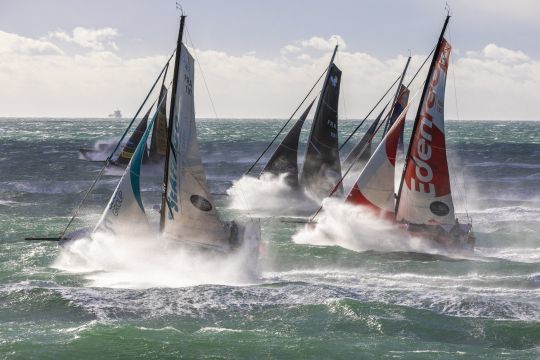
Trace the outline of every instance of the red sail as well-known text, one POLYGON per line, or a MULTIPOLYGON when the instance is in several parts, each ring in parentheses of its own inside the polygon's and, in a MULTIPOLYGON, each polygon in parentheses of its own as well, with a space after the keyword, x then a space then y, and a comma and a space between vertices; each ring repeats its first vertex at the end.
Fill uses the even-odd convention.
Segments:
POLYGON ((434 68, 428 79, 428 88, 422 103, 415 133, 410 148, 410 152, 404 176, 404 182, 398 208, 397 220, 417 224, 454 224, 454 208, 452 200, 446 152, 444 125, 444 102, 446 78, 451 47, 447 40, 443 39, 440 43, 440 52, 434 68))
POLYGON ((393 219, 394 207, 394 185, 395 163, 397 149, 400 135, 404 126, 405 117, 408 107, 408 105, 401 113, 379 145, 366 165, 350 192, 347 198, 347 202, 364 206, 372 210, 377 214, 389 219, 393 219))

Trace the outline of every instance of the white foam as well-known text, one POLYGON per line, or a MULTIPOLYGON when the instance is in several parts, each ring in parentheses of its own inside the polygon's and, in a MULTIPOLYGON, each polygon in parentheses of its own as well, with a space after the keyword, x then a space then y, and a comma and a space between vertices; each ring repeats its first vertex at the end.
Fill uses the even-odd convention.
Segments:
POLYGON ((374 250, 379 251, 412 251, 433 253, 438 251, 429 246, 424 240, 408 236, 405 232, 398 231, 392 223, 382 220, 371 212, 363 207, 346 203, 339 199, 326 199, 323 203, 323 210, 316 219, 317 223, 315 226, 306 226, 293 236, 294 243, 327 246, 339 246, 356 251, 374 250))
POLYGON ((295 216, 301 214, 307 215, 315 211, 318 207, 317 203, 298 190, 291 188, 285 181, 286 173, 276 177, 271 174, 264 174, 259 178, 244 176, 233 183, 232 187, 226 191, 231 200, 230 207, 235 209, 251 211, 257 213, 257 215, 266 216, 278 215, 283 216, 295 216))
POLYGON ((77 240, 63 248, 53 266, 59 269, 75 273, 83 273, 90 282, 90 286, 103 287, 127 288, 176 287, 192 286, 202 284, 216 284, 239 285, 253 283, 255 270, 252 262, 247 251, 239 251, 228 256, 190 251, 175 244, 158 237, 130 238, 100 234, 95 234, 92 239, 83 239, 77 240))

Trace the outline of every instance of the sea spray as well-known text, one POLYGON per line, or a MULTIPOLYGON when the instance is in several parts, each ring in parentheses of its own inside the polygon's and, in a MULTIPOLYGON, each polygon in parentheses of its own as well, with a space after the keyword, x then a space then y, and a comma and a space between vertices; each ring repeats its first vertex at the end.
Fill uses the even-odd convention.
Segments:
POLYGON ((424 240, 408 236, 405 232, 398 229, 391 223, 380 218, 364 207, 343 202, 343 200, 330 198, 323 201, 323 210, 316 219, 317 223, 313 226, 307 225, 293 236, 293 242, 300 244, 307 244, 325 246, 340 246, 353 251, 365 251, 369 250, 382 251, 404 251, 427 252, 438 252, 429 246, 424 240))
POLYGON ((207 251, 198 251, 184 247, 175 242, 156 237, 125 237, 108 235, 101 233, 97 233, 91 238, 77 240, 64 247, 52 267, 72 273, 82 273, 92 286, 99 287, 128 288, 177 287, 193 286, 203 284, 237 285, 252 283, 256 280, 256 262, 248 248, 244 246, 239 250, 227 255, 214 253, 207 251))
POLYGON ((243 176, 238 180, 234 181, 232 187, 226 191, 231 200, 230 207, 236 209, 253 211, 262 216, 266 215, 270 216, 274 215, 287 216, 308 215, 314 212, 318 205, 315 201, 306 196, 301 190, 291 188, 285 181, 286 173, 276 176, 267 173, 258 178, 247 176, 243 176))

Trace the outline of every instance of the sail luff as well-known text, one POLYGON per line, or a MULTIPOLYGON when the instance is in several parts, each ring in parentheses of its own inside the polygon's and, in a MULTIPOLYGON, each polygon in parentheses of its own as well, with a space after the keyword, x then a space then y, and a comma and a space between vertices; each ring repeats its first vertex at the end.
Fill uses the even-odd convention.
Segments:
MULTIPOLYGON (((420 121, 420 116, 422 109, 423 104, 425 100, 426 94, 429 87, 429 81, 426 81, 424 85, 417 112, 413 126, 410 139, 409 144, 405 158, 405 163, 400 182, 396 199, 395 211, 395 215, 397 215, 406 172, 408 167, 409 160, 412 146, 412 143, 420 121)), ((451 15, 447 15, 436 46, 430 66, 427 79, 431 77, 441 50, 441 45, 444 35, 447 26, 451 15)))
POLYGON ((176 98, 177 87, 179 67, 180 55, 182 44, 183 33, 185 22, 185 15, 181 15, 180 25, 177 42, 175 62, 173 76, 173 80, 169 118, 167 137, 167 146, 164 170, 162 198, 160 216, 160 229, 162 232, 165 221, 165 215, 169 208, 167 202, 168 180, 169 173, 170 147, 171 141, 174 111, 175 111, 175 103, 174 99, 176 98))

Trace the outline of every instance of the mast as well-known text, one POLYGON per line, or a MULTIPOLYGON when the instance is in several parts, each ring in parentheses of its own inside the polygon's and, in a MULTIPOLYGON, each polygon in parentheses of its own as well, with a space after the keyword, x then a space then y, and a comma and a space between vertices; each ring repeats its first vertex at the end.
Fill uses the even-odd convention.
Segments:
POLYGON ((418 125, 419 122, 423 104, 424 104, 426 94, 429 87, 429 79, 434 69, 441 50, 440 45, 450 18, 450 15, 447 15, 436 46, 432 59, 425 84, 424 85, 413 127, 407 151, 405 158, 404 166, 397 195, 394 216, 394 220, 395 222, 398 210, 403 186, 405 176, 409 161, 411 150, 411 148, 418 125))
POLYGON ((180 58, 180 56, 185 20, 186 15, 181 15, 179 32, 178 36, 174 70, 170 112, 168 124, 167 147, 164 170, 163 187, 161 208, 160 217, 160 231, 163 230, 165 218, 165 214, 167 209, 167 198, 168 184, 169 166, 172 130, 175 107, 175 102, 177 89, 178 73, 180 58))

